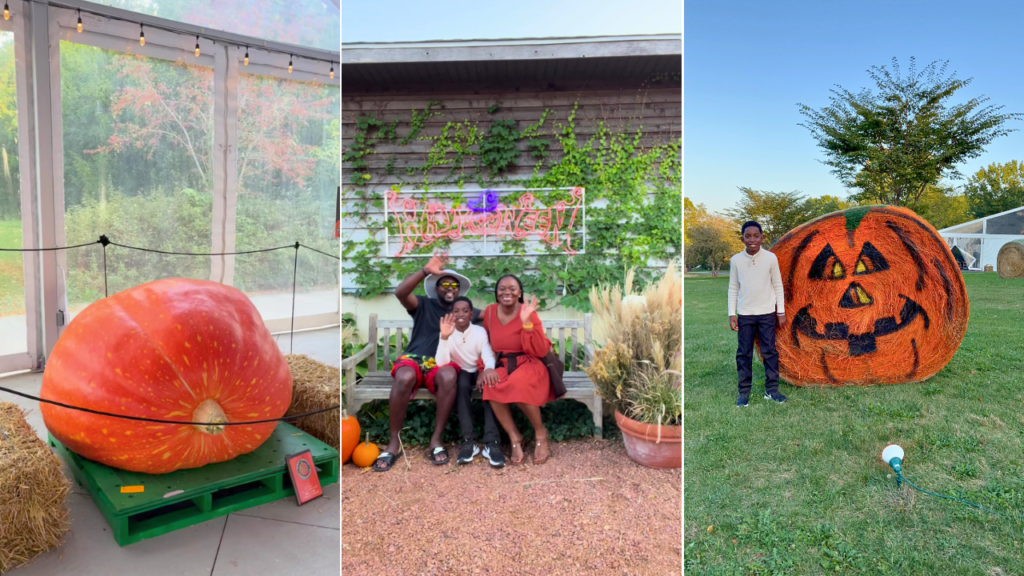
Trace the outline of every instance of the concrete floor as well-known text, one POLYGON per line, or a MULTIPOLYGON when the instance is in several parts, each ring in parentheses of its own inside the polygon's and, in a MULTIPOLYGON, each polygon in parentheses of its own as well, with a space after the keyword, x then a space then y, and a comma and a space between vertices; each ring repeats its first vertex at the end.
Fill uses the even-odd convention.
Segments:
MULTIPOLYGON (((250 509, 121 548, 113 539, 108 524, 85 490, 74 483, 68 502, 72 517, 72 526, 63 544, 27 565, 5 573, 14 576, 53 576, 59 574, 82 576, 144 575, 149 576, 277 576, 294 574, 306 576, 337 576, 340 572, 340 487, 337 483, 324 489, 324 496, 299 507, 290 499, 250 509)), ((294 351, 336 366, 340 365, 340 336, 338 328, 295 334, 294 351)), ((0 378, 0 386, 38 396, 43 374, 19 374, 0 378)), ((36 402, 0 392, 0 401, 13 402, 28 410, 28 422, 45 441, 46 431, 36 402)), ((279 344, 287 354, 288 337, 287 333, 279 338, 279 344)))

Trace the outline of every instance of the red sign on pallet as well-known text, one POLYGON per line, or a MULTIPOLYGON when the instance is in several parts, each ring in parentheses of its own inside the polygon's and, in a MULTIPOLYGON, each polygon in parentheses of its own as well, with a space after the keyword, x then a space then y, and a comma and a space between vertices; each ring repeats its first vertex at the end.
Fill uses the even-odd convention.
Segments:
POLYGON ((301 506, 307 502, 316 498, 323 494, 315 466, 310 451, 307 450, 297 454, 286 456, 286 463, 295 493, 297 504, 301 506))

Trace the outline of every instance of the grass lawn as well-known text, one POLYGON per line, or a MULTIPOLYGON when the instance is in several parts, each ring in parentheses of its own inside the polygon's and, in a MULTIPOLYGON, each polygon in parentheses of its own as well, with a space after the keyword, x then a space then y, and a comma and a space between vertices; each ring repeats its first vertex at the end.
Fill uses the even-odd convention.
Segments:
MULTIPOLYGON (((24 313, 24 299, 22 254, 17 252, 0 252, 0 316, 24 313)), ((0 248, 11 248, 20 249, 22 245, 22 230, 20 221, 0 220, 0 248)))
POLYGON ((971 310, 966 338, 947 367, 927 382, 905 385, 835 388, 799 388, 783 383, 780 390, 791 400, 782 406, 763 401, 763 368, 755 362, 755 384, 749 408, 736 408, 735 334, 729 330, 726 312, 728 277, 685 279, 685 561, 687 574, 962 574, 995 575, 1024 574, 1024 520, 999 516, 896 486, 891 470, 879 460, 882 448, 896 442, 905 449, 904 475, 923 489, 963 498, 1002 512, 1024 513, 1024 412, 1021 408, 1024 397, 1024 281, 1008 281, 990 273, 965 276, 971 310))

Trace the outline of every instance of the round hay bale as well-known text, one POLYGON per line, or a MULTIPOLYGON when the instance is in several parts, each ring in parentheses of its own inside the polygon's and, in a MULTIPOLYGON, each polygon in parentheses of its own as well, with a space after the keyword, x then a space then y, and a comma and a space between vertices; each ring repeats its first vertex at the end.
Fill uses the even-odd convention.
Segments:
POLYGON ((969 312, 967 295, 963 279, 951 251, 932 226, 906 208, 875 206, 854 208, 826 215, 804 224, 786 234, 771 249, 778 259, 785 292, 785 309, 789 324, 776 333, 781 377, 792 384, 841 386, 924 381, 942 369, 955 353, 965 334, 969 312))
MULTIPOLYGON (((286 416, 310 412, 341 404, 340 369, 314 360, 304 355, 285 355, 294 383, 292 402, 286 416)), ((298 428, 340 451, 340 410, 332 410, 290 422, 298 428)))
POLYGON ((63 475, 63 463, 36 434, 26 421, 23 412, 16 404, 0 402, 0 573, 4 573, 59 545, 70 526, 70 513, 66 501, 72 483, 63 475))
POLYGON ((1020 240, 1013 240, 1003 245, 1000 249, 997 255, 997 270, 999 277, 1007 279, 1020 278, 1024 278, 1024 241, 1020 240))

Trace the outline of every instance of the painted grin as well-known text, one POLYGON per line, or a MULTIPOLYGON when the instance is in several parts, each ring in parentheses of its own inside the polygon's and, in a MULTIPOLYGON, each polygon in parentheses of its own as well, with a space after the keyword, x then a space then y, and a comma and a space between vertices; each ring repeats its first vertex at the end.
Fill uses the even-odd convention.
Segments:
MULTIPOLYGON (((905 302, 898 319, 891 316, 875 320, 873 331, 861 334, 851 334, 847 323, 826 323, 822 332, 818 331, 817 322, 809 313, 810 305, 803 307, 792 321, 790 331, 796 347, 800 347, 799 333, 814 340, 846 340, 849 345, 849 355, 853 357, 865 355, 876 351, 876 338, 896 333, 906 327, 919 316, 923 318, 925 330, 929 327, 929 316, 918 303, 906 296, 901 294, 905 302)), ((916 356, 916 342, 914 349, 916 356)))

